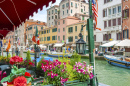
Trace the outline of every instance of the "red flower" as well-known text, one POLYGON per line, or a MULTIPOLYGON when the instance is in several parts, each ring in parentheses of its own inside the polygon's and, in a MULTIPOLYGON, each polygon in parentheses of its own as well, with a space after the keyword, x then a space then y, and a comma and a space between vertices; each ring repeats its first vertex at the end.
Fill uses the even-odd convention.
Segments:
POLYGON ((29 62, 29 65, 32 65, 32 62, 29 62))
POLYGON ((27 72, 26 71, 24 76, 31 77, 31 74, 27 72))
POLYGON ((13 84, 14 80, 12 82, 8 82, 7 80, 7 84, 9 85, 13 84))
POLYGON ((12 64, 12 65, 16 63, 24 61, 23 60, 23 58, 22 57, 14 56, 15 57, 11 57, 10 60, 10 64, 12 64))
POLYGON ((27 86, 27 80, 24 76, 20 76, 14 79, 14 86, 27 86))

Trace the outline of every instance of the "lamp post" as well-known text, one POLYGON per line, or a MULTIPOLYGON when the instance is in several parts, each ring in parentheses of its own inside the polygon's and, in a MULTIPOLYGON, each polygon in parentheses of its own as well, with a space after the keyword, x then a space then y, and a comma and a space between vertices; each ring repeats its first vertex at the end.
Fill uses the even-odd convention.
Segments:
POLYGON ((37 44, 34 44, 35 53, 35 70, 36 72, 37 60, 36 59, 39 57, 40 49, 39 49, 37 44))

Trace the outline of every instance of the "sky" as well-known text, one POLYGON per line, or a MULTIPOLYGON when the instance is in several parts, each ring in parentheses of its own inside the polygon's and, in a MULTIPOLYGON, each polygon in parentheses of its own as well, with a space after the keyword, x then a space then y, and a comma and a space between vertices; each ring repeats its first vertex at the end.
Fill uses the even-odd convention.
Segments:
MULTIPOLYGON (((46 9, 46 6, 43 6, 43 10, 42 11, 38 10, 38 13, 34 13, 33 15, 35 16, 31 17, 30 18, 30 19, 39 20, 40 21, 47 22, 47 9, 50 8, 52 2, 50 2, 48 7, 46 9)), ((56 5, 60 5, 59 4, 61 0, 56 0, 56 2, 52 4, 52 6, 56 5)), ((88 0, 84 0, 87 2, 88 2, 88 0)))

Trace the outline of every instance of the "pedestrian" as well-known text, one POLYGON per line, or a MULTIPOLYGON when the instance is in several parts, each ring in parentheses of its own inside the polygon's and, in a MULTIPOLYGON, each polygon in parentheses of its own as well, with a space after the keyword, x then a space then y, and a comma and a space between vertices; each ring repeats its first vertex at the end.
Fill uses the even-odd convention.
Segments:
POLYGON ((95 48, 95 53, 98 54, 98 48, 95 48))

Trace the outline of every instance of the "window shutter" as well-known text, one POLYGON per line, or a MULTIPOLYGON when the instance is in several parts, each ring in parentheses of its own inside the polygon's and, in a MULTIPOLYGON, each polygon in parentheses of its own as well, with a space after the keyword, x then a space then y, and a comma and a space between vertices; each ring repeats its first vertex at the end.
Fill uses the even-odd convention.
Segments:
POLYGON ((104 0, 104 5, 106 2, 106 0, 104 0))
POLYGON ((124 18, 124 10, 122 10, 122 18, 124 18))
POLYGON ((103 42, 105 39, 105 35, 103 33, 103 42))
POLYGON ((108 21, 109 27, 111 27, 111 20, 108 21))
POLYGON ((117 34, 117 41, 118 39, 118 32, 117 34))
POLYGON ((118 18, 118 25, 121 25, 121 18, 118 18))
POLYGON ((105 17, 105 10, 103 10, 103 17, 105 17))
POLYGON ((108 34, 106 34, 106 40, 108 40, 108 34))
POLYGON ((129 9, 127 9, 127 17, 129 17, 129 9))
POLYGON ((124 29, 123 31, 123 39, 124 37, 124 29))
POLYGON ((122 33, 120 33, 120 40, 122 40, 122 33))
POLYGON ((127 28, 127 38, 129 38, 129 30, 127 28))

